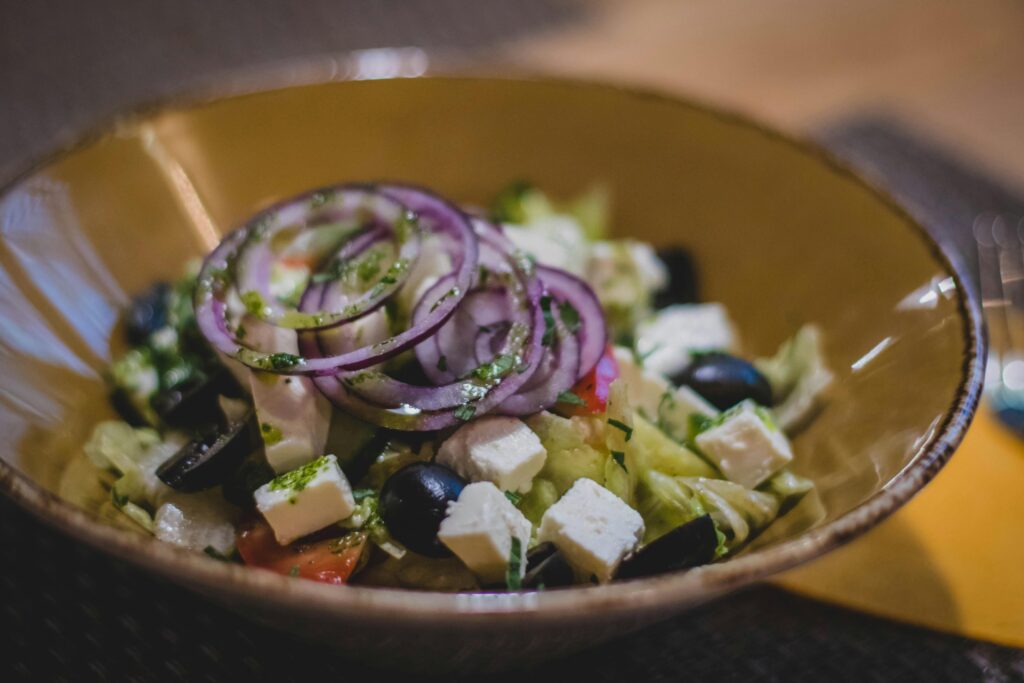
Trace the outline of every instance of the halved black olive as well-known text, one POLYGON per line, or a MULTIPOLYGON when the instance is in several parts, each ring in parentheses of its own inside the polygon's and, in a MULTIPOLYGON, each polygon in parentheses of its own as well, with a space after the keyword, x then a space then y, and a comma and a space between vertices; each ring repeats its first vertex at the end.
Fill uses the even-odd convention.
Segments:
POLYGON ((527 553, 527 569, 522 582, 522 587, 526 589, 553 588, 571 586, 574 582, 574 572, 562 553, 550 541, 536 546, 527 553))
POLYGON ((171 285, 165 282, 159 282, 133 298, 125 313, 125 332, 130 343, 137 345, 144 343, 152 333, 167 325, 167 303, 171 285))
POLYGON ((675 384, 689 386, 719 410, 725 410, 746 399, 751 399, 763 406, 772 406, 772 393, 770 383, 757 368, 745 360, 720 352, 711 352, 698 355, 683 371, 670 378, 675 384))
POLYGON ((692 568, 709 563, 713 560, 718 544, 718 539, 715 526, 711 516, 706 514, 676 528, 648 544, 630 558, 621 563, 616 574, 617 579, 639 578, 676 570, 692 568))
POLYGON ((669 274, 669 283, 667 287, 655 294, 654 307, 661 308, 674 304, 697 302, 699 293, 697 276, 694 261, 689 251, 681 247, 674 246, 658 249, 657 255, 666 266, 669 274))
POLYGON ((159 479, 172 488, 184 492, 197 492, 223 483, 231 476, 250 453, 257 448, 260 442, 254 410, 250 410, 242 419, 228 424, 226 429, 213 428, 187 444, 159 467, 156 473, 159 479))
POLYGON ((218 397, 224 395, 233 398, 239 397, 241 392, 232 374, 225 368, 217 366, 208 373, 198 373, 177 386, 159 391, 151 400, 151 405, 162 421, 173 427, 195 429, 218 422, 221 414, 218 397))
POLYGON ((457 500, 467 482, 451 469, 435 463, 418 462, 403 467, 390 476, 381 489, 378 511, 391 535, 410 550, 431 557, 444 557, 452 554, 437 537, 438 530, 447 513, 448 502, 457 500))

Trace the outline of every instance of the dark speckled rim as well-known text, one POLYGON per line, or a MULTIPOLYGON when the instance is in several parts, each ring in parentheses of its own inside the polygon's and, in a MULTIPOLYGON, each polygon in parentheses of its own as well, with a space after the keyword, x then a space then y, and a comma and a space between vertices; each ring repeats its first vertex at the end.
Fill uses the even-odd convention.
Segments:
MULTIPOLYGON (((817 145, 769 130, 743 116, 678 97, 620 86, 525 74, 501 79, 545 82, 558 87, 615 90, 624 97, 653 99, 662 103, 707 111, 722 119, 745 126, 817 158, 841 178, 867 188, 920 236, 938 265, 955 283, 964 343, 961 383, 938 429, 916 458, 875 495, 843 516, 792 539, 725 562, 682 573, 610 585, 526 594, 451 594, 353 586, 342 589, 219 562, 152 539, 114 528, 39 487, 7 462, 0 459, 0 489, 41 520, 67 534, 122 559, 223 600, 259 604, 266 612, 291 613, 301 618, 442 626, 448 629, 500 629, 544 624, 554 626, 595 619, 666 616, 805 562, 843 544, 879 523, 916 494, 946 463, 963 438, 978 405, 984 373, 985 341, 982 313, 977 292, 958 257, 935 242, 924 227, 887 194, 817 145)), ((139 108, 116 121, 135 120, 170 106, 178 107, 294 86, 348 78, 335 61, 322 62, 242 74, 205 89, 139 108)), ((65 154, 89 144, 112 127, 109 122, 41 159, 4 185, 0 197, 22 179, 65 154)), ((430 76, 437 80, 486 80, 475 76, 430 76)))

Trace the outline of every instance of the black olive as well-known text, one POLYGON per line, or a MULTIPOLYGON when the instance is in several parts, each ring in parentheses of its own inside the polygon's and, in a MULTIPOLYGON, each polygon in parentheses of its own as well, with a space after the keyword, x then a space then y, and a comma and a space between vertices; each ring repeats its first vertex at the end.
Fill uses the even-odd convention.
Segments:
POLYGON ((437 537, 438 528, 446 515, 449 502, 457 500, 466 484, 465 480, 449 468, 434 463, 418 462, 406 466, 392 474, 381 488, 378 511, 391 535, 410 550, 430 557, 443 557, 451 554, 437 537))
POLYGON ((715 525, 710 515, 705 514, 676 528, 648 544, 630 558, 621 563, 616 574, 617 580, 650 576, 670 571, 691 568, 706 564, 713 560, 718 544, 718 539, 715 525))
POLYGON ((750 399, 763 406, 772 406, 772 393, 770 384, 763 374, 749 362, 722 352, 712 352, 698 355, 682 372, 670 378, 675 384, 689 386, 720 410, 725 410, 746 399, 750 399))
POLYGON ((253 506, 253 494, 256 489, 272 480, 276 475, 260 452, 254 451, 223 482, 222 491, 223 497, 229 502, 240 507, 247 508, 253 506))
POLYGON ((152 397, 151 404, 158 416, 169 426, 183 428, 196 428, 216 423, 220 418, 220 409, 218 399, 220 395, 236 398, 240 396, 241 392, 232 374, 225 368, 217 366, 208 373, 197 373, 183 382, 173 387, 161 390, 152 397))
POLYGON ((562 553, 551 543, 547 542, 539 545, 530 550, 527 556, 527 569, 521 585, 526 589, 553 588, 571 586, 574 582, 574 572, 562 553))
POLYGON ((184 492, 194 492, 204 490, 223 483, 234 473, 249 454, 259 446, 260 441, 254 411, 250 409, 245 417, 228 425, 226 429, 212 429, 187 444, 159 467, 156 473, 159 479, 172 488, 184 492))
POLYGON ((656 254, 666 266, 669 274, 669 283, 667 287, 656 294, 654 300, 655 308, 662 308, 669 305, 684 303, 694 303, 698 301, 698 281, 694 261, 689 251, 681 247, 674 246, 659 249, 656 254))
POLYGON ((134 297, 126 311, 125 320, 125 327, 126 335, 130 343, 137 345, 144 343, 152 333, 167 325, 167 304, 170 287, 166 282, 158 282, 143 292, 134 297))

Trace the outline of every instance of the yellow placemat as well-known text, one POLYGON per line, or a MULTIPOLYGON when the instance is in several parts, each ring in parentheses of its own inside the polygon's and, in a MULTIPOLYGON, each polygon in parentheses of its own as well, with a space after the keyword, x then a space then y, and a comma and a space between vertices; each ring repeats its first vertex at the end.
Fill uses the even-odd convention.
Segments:
POLYGON ((783 587, 812 597, 891 618, 1017 647, 1024 647, 1024 442, 1018 439, 983 406, 959 450, 931 484, 891 518, 856 541, 804 567, 788 572, 776 580, 783 587))

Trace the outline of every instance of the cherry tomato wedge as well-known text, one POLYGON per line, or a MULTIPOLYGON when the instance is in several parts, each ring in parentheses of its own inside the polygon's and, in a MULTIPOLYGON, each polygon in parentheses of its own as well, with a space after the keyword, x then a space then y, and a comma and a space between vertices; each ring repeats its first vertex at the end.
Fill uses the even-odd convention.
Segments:
POLYGON ((242 524, 237 534, 236 545, 245 564, 263 568, 278 573, 336 585, 345 584, 353 573, 360 568, 368 549, 366 535, 355 531, 341 536, 294 543, 288 546, 278 544, 269 525, 263 519, 251 519, 242 524))
POLYGON ((557 411, 564 415, 591 415, 605 412, 609 389, 612 382, 619 377, 620 371, 613 354, 613 346, 609 345, 592 370, 576 383, 571 392, 580 400, 572 403, 561 401, 557 404, 557 411))

